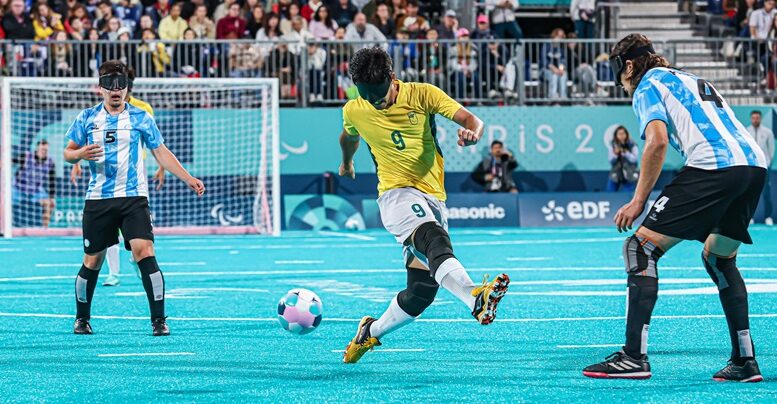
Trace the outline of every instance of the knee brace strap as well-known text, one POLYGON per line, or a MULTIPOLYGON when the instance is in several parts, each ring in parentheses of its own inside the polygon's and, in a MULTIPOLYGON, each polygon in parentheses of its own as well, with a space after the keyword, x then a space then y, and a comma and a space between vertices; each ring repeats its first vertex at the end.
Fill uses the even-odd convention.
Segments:
POLYGON ((732 284, 738 283, 743 281, 736 265, 736 254, 732 257, 721 257, 706 251, 702 253, 702 259, 705 268, 712 279, 720 290, 726 289, 728 287, 732 284))
POLYGON ((427 259, 433 275, 437 269, 446 259, 454 257, 452 246, 448 233, 436 222, 427 222, 418 227, 413 238, 413 242, 414 248, 424 255, 427 259))
POLYGON ((397 297, 397 302, 401 309, 411 316, 415 317, 421 314, 425 309, 431 305, 436 296, 439 286, 426 270, 408 269, 407 278, 407 288, 399 293, 397 297))
POLYGON ((648 239, 635 234, 626 239, 623 246, 623 255, 626 267, 626 273, 657 278, 657 262, 665 252, 648 239))

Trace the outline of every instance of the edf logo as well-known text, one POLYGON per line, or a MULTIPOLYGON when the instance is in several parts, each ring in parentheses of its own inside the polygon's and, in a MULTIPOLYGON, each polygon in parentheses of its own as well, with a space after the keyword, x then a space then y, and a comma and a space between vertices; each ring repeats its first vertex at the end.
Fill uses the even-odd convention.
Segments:
POLYGON ((563 221, 565 217, 571 220, 582 220, 605 219, 611 210, 610 205, 610 201, 571 201, 564 207, 557 205, 555 200, 550 200, 547 205, 543 206, 541 210, 544 215, 545 221, 563 221))

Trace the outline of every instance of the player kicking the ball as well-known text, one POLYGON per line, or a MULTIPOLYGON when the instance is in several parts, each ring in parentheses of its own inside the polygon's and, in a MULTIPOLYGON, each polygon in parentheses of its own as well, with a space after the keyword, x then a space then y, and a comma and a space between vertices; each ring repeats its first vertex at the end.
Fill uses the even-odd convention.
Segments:
POLYGON ((447 229, 447 219, 445 215, 444 162, 436 137, 435 115, 439 114, 461 125, 458 134, 460 147, 477 144, 483 133, 483 122, 438 88, 429 84, 403 83, 395 78, 390 57, 383 49, 376 47, 359 50, 350 60, 350 73, 361 97, 350 101, 343 108, 344 129, 340 137, 343 160, 339 170, 341 176, 355 177, 353 159, 361 136, 366 141, 376 166, 379 196, 378 203, 383 224, 402 246, 407 270, 407 288, 396 295, 381 318, 364 317, 359 324, 356 335, 348 345, 343 359, 345 363, 355 363, 369 350, 378 345, 381 337, 411 322, 433 302, 440 285, 465 303, 477 321, 486 326, 495 319, 497 305, 507 290, 510 278, 503 273, 491 281, 485 280, 481 286, 476 286, 454 255, 447 229))
POLYGON ((99 81, 103 102, 80 113, 67 132, 68 145, 64 152, 65 161, 76 165, 81 159, 88 160, 91 174, 83 215, 83 239, 85 255, 75 285, 77 313, 73 331, 77 334, 91 334, 90 315, 92 299, 107 248, 118 243, 118 231, 122 232, 126 248, 131 251, 141 273, 142 282, 149 302, 153 336, 169 335, 164 308, 164 279, 156 261, 153 244, 154 239, 148 202, 148 186, 142 158, 143 151, 147 146, 160 165, 186 183, 200 197, 206 192, 203 183, 190 175, 177 159, 166 147, 155 121, 148 113, 127 103, 126 96, 129 81, 127 67, 121 61, 113 60, 102 64, 99 69, 99 81))
POLYGON ((619 231, 628 231, 640 215, 662 169, 668 143, 686 158, 685 166, 663 191, 634 235, 626 239, 623 250, 628 278, 628 302, 625 346, 602 362, 585 368, 583 374, 588 377, 645 379, 652 376, 647 355, 648 329, 658 290, 658 260, 670 249, 683 240, 697 240, 705 244, 700 259, 717 288, 728 325, 732 348, 730 362, 712 377, 719 381, 758 382, 762 380, 750 334, 747 290, 736 264, 736 254, 741 243, 752 244, 748 226, 756 207, 766 179, 766 161, 763 153, 728 105, 709 82, 694 75, 670 67, 666 59, 655 54, 650 40, 642 34, 631 34, 615 44, 610 59, 616 79, 633 98, 633 106, 645 144, 641 173, 633 199, 616 213, 615 222, 619 231))

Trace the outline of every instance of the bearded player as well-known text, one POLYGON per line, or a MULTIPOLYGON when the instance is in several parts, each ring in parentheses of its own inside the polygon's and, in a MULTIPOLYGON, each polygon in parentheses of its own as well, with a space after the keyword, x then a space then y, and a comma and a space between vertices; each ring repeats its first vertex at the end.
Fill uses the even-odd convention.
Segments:
POLYGON ((489 282, 486 278, 481 286, 475 285, 460 262, 456 259, 447 230, 447 220, 445 212, 444 161, 436 136, 435 115, 440 115, 462 126, 458 131, 458 146, 474 146, 482 136, 484 127, 482 121, 438 88, 428 84, 400 82, 392 70, 392 59, 381 47, 361 49, 351 57, 349 71, 361 97, 350 101, 343 108, 344 129, 340 137, 343 159, 338 174, 355 178, 353 159, 361 137, 366 141, 376 167, 379 194, 378 203, 383 224, 402 246, 407 273, 407 288, 398 294, 381 317, 377 319, 367 316, 360 321, 355 337, 348 345, 343 359, 345 363, 356 363, 369 349, 381 345, 380 338, 410 323, 432 303, 440 286, 448 290, 465 304, 479 324, 488 325, 494 320, 498 303, 508 289, 509 277, 503 273, 489 282))
POLYGON ((764 154, 728 105, 710 83, 695 75, 670 67, 668 61, 655 53, 651 41, 642 34, 631 34, 619 41, 612 50, 610 60, 616 81, 633 99, 633 107, 639 122, 641 136, 645 141, 640 177, 632 200, 616 213, 615 222, 619 231, 628 231, 641 213, 662 169, 668 144, 678 150, 686 159, 685 166, 662 192, 635 233, 626 239, 623 248, 628 288, 626 342, 622 350, 611 355, 603 362, 584 368, 583 375, 595 378, 647 379, 652 375, 647 355, 649 323, 658 295, 658 261, 669 250, 683 240, 696 240, 705 244, 700 259, 717 288, 729 329, 732 351, 728 365, 713 375, 719 381, 762 382, 750 333, 747 291, 736 262, 739 245, 752 243, 748 229, 766 180, 766 162, 764 154))

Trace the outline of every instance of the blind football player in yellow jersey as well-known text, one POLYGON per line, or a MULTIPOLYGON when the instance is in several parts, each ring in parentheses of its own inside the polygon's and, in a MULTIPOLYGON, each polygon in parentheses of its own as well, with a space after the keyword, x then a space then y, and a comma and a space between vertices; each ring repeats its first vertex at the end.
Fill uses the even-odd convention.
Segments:
MULTIPOLYGON (((109 270, 109 275, 104 281, 103 286, 119 286, 120 282, 119 275, 120 271, 119 244, 107 247, 106 254, 106 260, 109 270)), ((152 106, 148 103, 131 95, 135 74, 134 69, 128 67, 128 83, 126 101, 131 105, 146 111, 150 116, 154 117, 154 112, 152 106)), ((158 190, 162 188, 165 178, 165 170, 160 166, 155 174, 153 178, 157 183, 156 189, 158 190)), ((71 170, 70 178, 74 186, 83 173, 80 164, 75 164, 71 170)), ((130 256, 130 262, 135 266, 137 265, 130 256)), ((135 267, 138 277, 140 274, 135 267)), ((143 157, 145 159, 145 151, 143 157)))
POLYGON ((432 303, 440 285, 465 303, 477 321, 485 326, 495 319, 497 305, 507 290, 510 278, 504 273, 490 281, 486 278, 481 286, 476 286, 455 256, 447 230, 447 220, 445 211, 444 160, 436 138, 435 116, 440 115, 462 126, 458 131, 458 145, 463 146, 476 145, 483 133, 483 122, 437 87, 427 84, 402 82, 396 79, 390 56, 380 47, 360 49, 350 60, 349 70, 360 96, 343 106, 343 131, 340 137, 343 160, 339 170, 341 176, 355 177, 353 158, 362 137, 366 142, 376 166, 379 196, 378 203, 383 224, 402 246, 407 270, 407 287, 394 298, 383 315, 377 319, 367 316, 361 320, 354 338, 348 345, 344 357, 344 363, 355 363, 369 350, 380 344, 381 337, 411 322, 432 303))

